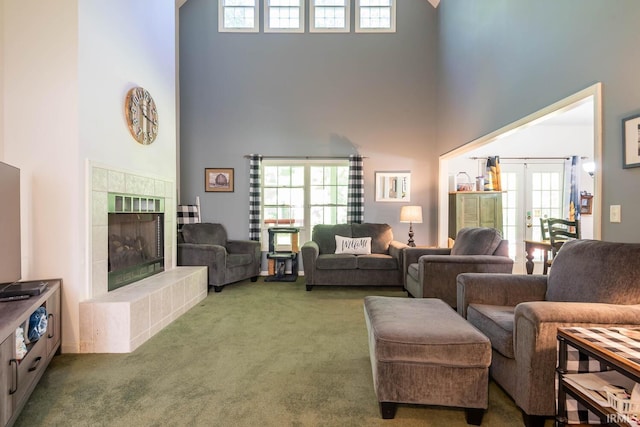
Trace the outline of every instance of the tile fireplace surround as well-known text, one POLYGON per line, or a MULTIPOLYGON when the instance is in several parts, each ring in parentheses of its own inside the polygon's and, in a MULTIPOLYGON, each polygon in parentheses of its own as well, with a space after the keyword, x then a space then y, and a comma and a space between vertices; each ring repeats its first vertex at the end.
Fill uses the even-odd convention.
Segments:
POLYGON ((175 237, 175 182, 112 169, 103 166, 89 165, 89 179, 91 183, 90 201, 91 259, 91 282, 87 289, 88 299, 80 303, 80 353, 124 353, 132 351, 206 297, 207 293, 207 267, 174 267, 175 237), (164 239, 165 271, 108 293, 108 212, 107 196, 109 192, 165 198, 164 239))

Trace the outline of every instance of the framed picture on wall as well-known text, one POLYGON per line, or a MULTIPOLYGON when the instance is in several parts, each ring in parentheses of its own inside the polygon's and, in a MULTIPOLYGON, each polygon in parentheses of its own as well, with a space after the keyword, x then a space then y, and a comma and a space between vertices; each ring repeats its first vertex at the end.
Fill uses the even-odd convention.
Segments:
POLYGON ((404 172, 375 172, 375 202, 410 202, 410 194, 411 176, 410 172, 402 171, 404 172))
POLYGON ((640 114, 622 119, 623 143, 623 168, 640 167, 640 114))
POLYGON ((205 168, 205 192, 234 192, 234 168, 205 168))

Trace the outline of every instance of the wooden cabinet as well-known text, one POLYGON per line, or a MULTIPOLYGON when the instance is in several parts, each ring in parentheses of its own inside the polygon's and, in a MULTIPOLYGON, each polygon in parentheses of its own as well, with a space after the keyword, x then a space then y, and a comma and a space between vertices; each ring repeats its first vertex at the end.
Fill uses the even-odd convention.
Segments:
POLYGON ((448 236, 454 240, 460 228, 469 227, 486 227, 495 228, 503 232, 502 192, 484 191, 486 192, 455 192, 449 193, 449 221, 448 236))
POLYGON ((0 303, 0 426, 12 426, 53 356, 58 352, 61 343, 60 306, 61 308, 60 290, 61 280, 54 280, 45 280, 48 284, 47 290, 40 295, 30 297, 29 299, 0 303), (21 326, 27 336, 29 317, 40 307, 44 307, 47 312, 47 329, 44 335, 36 341, 27 344, 27 354, 19 361, 16 354, 16 329, 21 326))

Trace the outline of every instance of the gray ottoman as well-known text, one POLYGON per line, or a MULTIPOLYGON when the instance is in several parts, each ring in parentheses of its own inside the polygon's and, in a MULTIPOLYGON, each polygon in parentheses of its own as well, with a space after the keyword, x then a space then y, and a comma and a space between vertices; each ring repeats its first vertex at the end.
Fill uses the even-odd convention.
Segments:
POLYGON ((488 402, 488 370, 491 360, 491 347, 489 339, 455 312, 449 305, 438 299, 414 299, 372 296, 364 298, 364 312, 368 330, 369 346, 375 392, 379 401, 382 418, 389 419, 395 417, 396 403, 439 405, 466 408, 466 423, 480 425, 488 402))

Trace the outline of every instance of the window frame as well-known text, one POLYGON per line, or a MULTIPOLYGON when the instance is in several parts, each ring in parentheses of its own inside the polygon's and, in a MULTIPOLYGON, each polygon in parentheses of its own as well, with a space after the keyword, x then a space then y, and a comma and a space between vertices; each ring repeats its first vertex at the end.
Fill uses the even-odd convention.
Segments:
MULTIPOLYGON (((265 188, 264 181, 265 177, 264 168, 270 166, 300 166, 304 167, 304 184, 303 225, 301 226, 284 224, 274 225, 286 227, 289 226, 300 228, 299 236, 300 242, 305 242, 311 240, 312 229, 311 222, 311 177, 310 175, 311 167, 317 167, 336 166, 349 167, 349 159, 281 159, 273 158, 271 159, 263 159, 261 166, 261 209, 260 207, 262 233, 263 247, 268 240, 268 227, 265 223, 266 219, 264 213, 266 205, 264 194, 265 188)), ((331 204, 321 205, 315 204, 312 206, 344 206, 337 204, 331 204)), ((348 191, 348 175, 345 185, 348 191)), ((348 197, 344 207, 348 208, 348 197)), ((274 205, 267 205, 271 207, 274 205)))
POLYGON ((270 20, 271 8, 276 6, 270 6, 269 4, 271 0, 263 0, 264 10, 264 33, 305 33, 305 0, 298 0, 299 16, 299 28, 274 28, 270 26, 270 20))
POLYGON ((254 10, 254 23, 253 27, 244 27, 240 28, 232 27, 225 27, 224 14, 226 7, 239 7, 237 6, 225 6, 225 0, 218 0, 218 32, 226 32, 249 33, 255 33, 259 32, 260 22, 260 0, 253 0, 254 4, 253 8, 254 10))
POLYGON ((344 5, 345 13, 345 26, 340 28, 333 28, 315 27, 315 15, 317 6, 315 4, 315 0, 310 0, 309 11, 309 33, 347 33, 351 32, 351 0, 345 0, 345 7, 344 5))
POLYGON ((390 17, 390 28, 362 28, 360 25, 360 19, 361 9, 368 6, 361 6, 361 0, 355 0, 355 33, 396 33, 396 8, 397 0, 390 0, 391 4, 390 9, 391 16, 390 17))

